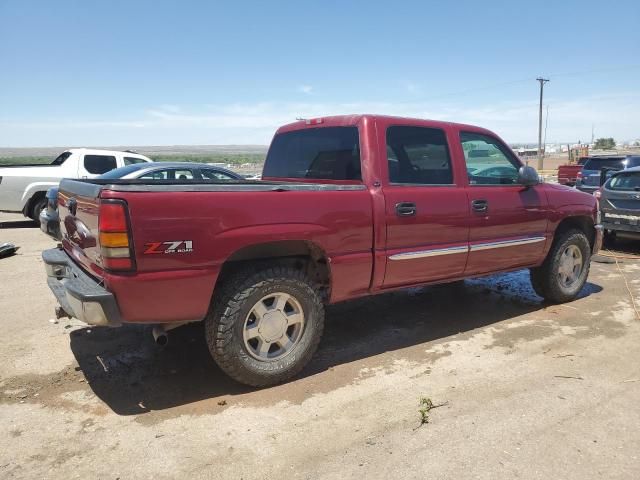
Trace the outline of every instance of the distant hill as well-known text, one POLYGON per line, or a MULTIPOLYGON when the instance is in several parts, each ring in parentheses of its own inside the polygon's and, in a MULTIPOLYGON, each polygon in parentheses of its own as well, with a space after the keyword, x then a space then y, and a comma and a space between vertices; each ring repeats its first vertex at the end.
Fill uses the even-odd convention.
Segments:
MULTIPOLYGON (((164 146, 132 146, 91 146, 91 148, 96 148, 114 150, 132 150, 145 155, 205 155, 211 154, 220 155, 265 155, 269 146, 263 145, 186 145, 164 146)), ((49 157, 54 158, 62 152, 70 148, 80 148, 83 146, 63 146, 59 147, 8 148, 0 148, 0 157, 49 157)))

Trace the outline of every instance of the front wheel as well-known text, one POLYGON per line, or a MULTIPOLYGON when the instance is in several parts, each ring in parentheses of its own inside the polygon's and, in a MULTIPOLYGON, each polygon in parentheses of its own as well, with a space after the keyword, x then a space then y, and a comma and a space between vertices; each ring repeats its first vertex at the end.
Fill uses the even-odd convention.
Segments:
POLYGON ((208 347, 214 359, 223 371, 240 383, 260 387, 281 383, 298 373, 310 360, 318 346, 324 328, 324 308, 320 294, 315 286, 302 271, 289 267, 275 265, 258 270, 244 270, 232 275, 225 280, 220 293, 215 296, 212 309, 205 320, 205 330, 208 347))
POLYGON ((590 244, 585 234, 578 230, 569 230, 561 234, 555 239, 544 263, 539 267, 530 269, 531 282, 535 292, 546 300, 556 303, 562 303, 574 300, 585 284, 589 271, 591 255, 590 244))

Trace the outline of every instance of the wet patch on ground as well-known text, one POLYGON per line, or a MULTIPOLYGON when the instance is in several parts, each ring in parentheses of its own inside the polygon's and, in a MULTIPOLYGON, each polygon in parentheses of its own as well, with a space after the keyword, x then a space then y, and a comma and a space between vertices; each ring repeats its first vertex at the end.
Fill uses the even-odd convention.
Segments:
MULTIPOLYGON (((262 406, 286 402, 298 404, 313 395, 330 391, 409 364, 424 366, 425 375, 439 359, 452 355, 445 339, 465 340, 489 329, 490 335, 482 339, 487 348, 500 347, 512 350, 521 342, 548 337, 572 329, 570 334, 578 338, 587 338, 600 334, 611 336, 624 334, 624 325, 615 320, 589 317, 588 321, 562 314, 563 306, 546 307, 531 288, 526 270, 448 285, 416 288, 334 305, 327 308, 325 335, 316 356, 297 379, 285 385, 258 390, 240 385, 221 372, 210 357, 204 338, 202 324, 187 325, 170 332, 170 345, 163 349, 153 343, 150 326, 125 326, 117 329, 84 327, 70 332, 70 346, 78 364, 51 375, 28 375, 6 379, 0 383, 0 403, 30 402, 52 407, 70 408, 98 415, 108 413, 109 409, 119 415, 136 415, 136 422, 149 425, 182 415, 216 414, 233 405, 262 406), (91 391, 101 401, 73 400, 83 391, 91 391), (518 324, 518 318, 531 313, 546 319, 518 324)), ((602 289, 589 283, 580 297, 587 297, 602 289)))

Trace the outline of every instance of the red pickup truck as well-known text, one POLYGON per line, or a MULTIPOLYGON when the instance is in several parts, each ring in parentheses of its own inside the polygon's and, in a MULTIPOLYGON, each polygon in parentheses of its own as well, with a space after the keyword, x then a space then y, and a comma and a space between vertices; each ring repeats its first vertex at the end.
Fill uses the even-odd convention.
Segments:
POLYGON ((576 164, 570 164, 560 165, 558 168, 558 183, 564 185, 571 186, 575 186, 580 173, 589 157, 580 157, 576 164))
POLYGON ((525 166, 501 139, 488 130, 468 125, 372 115, 354 115, 299 121, 278 129, 264 162, 263 181, 217 181, 63 180, 59 193, 61 247, 43 252, 49 284, 60 305, 58 313, 72 316, 92 325, 151 324, 161 339, 171 327, 203 319, 210 353, 224 371, 240 382, 260 387, 284 381, 299 372, 315 352, 323 330, 324 305, 415 285, 446 282, 523 268, 530 269, 533 289, 550 302, 565 302, 575 298, 587 279, 591 255, 600 248, 602 236, 594 197, 563 186, 540 183, 535 169, 525 166))

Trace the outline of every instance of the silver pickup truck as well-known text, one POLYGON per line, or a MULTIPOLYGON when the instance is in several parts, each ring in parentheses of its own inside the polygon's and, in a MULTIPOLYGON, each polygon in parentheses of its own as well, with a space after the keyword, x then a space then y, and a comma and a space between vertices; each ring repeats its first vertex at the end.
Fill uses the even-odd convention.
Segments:
POLYGON ((38 223, 41 210, 47 206, 46 191, 52 187, 57 187, 62 178, 94 178, 106 172, 119 167, 136 163, 151 162, 152 160, 142 155, 132 152, 101 150, 80 148, 67 150, 61 154, 50 164, 24 165, 26 164, 4 165, 0 167, 0 211, 7 212, 21 212, 38 223))

